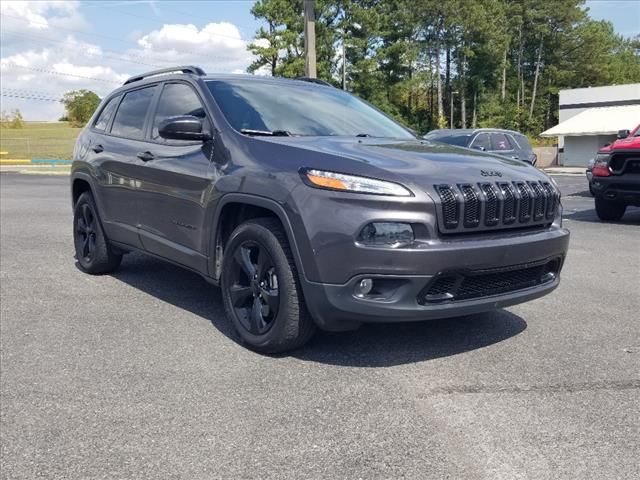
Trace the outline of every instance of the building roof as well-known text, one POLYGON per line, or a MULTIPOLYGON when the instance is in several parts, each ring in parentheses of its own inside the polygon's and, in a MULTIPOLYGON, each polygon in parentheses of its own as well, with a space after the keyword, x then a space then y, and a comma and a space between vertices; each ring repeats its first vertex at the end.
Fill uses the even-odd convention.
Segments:
POLYGON ((590 108, 574 116, 554 127, 545 131, 540 135, 543 137, 568 136, 607 135, 616 133, 620 130, 626 129, 630 130, 640 123, 640 105, 629 105, 626 106, 590 108))
POLYGON ((640 104, 640 83, 629 84, 582 88, 559 90, 559 105, 561 109, 568 107, 579 108, 614 106, 605 104, 621 104, 628 102, 625 104, 640 104))

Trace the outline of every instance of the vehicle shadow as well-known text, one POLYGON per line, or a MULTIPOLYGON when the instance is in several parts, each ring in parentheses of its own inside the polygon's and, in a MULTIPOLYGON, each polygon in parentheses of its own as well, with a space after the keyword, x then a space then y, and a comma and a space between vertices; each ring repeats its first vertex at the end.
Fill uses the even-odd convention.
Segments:
MULTIPOLYGON (((492 345, 517 335, 527 328, 526 322, 520 317, 504 310, 458 318, 395 324, 367 324, 356 331, 336 333, 319 331, 308 345, 290 354, 290 356, 306 361, 353 367, 383 367, 429 360, 458 354, 492 345)), ((111 276, 164 302, 169 303, 210 321, 214 327, 231 340, 238 342, 239 338, 230 321, 226 319, 219 289, 210 285, 199 275, 159 260, 137 253, 131 253, 126 256, 120 269, 111 276)))
POLYGON ((587 190, 584 190, 571 193, 562 196, 571 197, 594 198, 593 197, 593 195, 589 192, 588 188, 587 190))
POLYGON ((599 219, 596 214, 594 207, 586 209, 564 214, 563 218, 568 220, 591 223, 629 225, 640 225, 640 208, 636 207, 628 207, 622 219, 618 221, 604 221, 599 219))

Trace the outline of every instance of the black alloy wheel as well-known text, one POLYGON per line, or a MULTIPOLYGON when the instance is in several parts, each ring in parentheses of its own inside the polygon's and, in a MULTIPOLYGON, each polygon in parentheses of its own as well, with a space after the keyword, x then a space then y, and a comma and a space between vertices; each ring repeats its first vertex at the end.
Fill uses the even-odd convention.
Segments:
POLYGON ((233 282, 229 288, 232 304, 238 319, 244 328, 254 335, 262 335, 269 331, 273 325, 278 313, 280 302, 279 284, 273 259, 265 248, 252 241, 246 241, 237 246, 233 254, 232 278, 233 282))
POLYGON ((89 204, 85 203, 80 206, 80 214, 77 219, 75 232, 76 234, 76 241, 79 245, 78 252, 85 262, 90 263, 95 256, 96 250, 96 232, 95 228, 96 220, 95 216, 89 204))
POLYGON ((242 342, 253 350, 265 353, 279 353, 299 348, 309 340, 315 331, 315 324, 306 307, 296 267, 286 234, 279 220, 274 218, 253 218, 237 226, 231 234, 225 247, 222 263, 220 283, 225 311, 239 335, 242 342))
POLYGON ((111 246, 105 235, 93 197, 90 192, 84 192, 78 199, 74 207, 73 232, 76 259, 78 265, 84 272, 92 274, 100 274, 109 273, 118 268, 122 259, 122 252, 111 246))

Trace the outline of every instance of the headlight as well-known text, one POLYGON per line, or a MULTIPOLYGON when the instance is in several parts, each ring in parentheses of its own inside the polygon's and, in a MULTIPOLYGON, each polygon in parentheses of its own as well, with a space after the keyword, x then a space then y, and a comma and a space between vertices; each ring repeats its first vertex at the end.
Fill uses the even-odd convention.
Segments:
POLYGON ((303 175, 312 186, 325 189, 362 193, 398 196, 412 196, 411 192, 401 185, 391 182, 339 173, 311 169, 303 171, 303 175))

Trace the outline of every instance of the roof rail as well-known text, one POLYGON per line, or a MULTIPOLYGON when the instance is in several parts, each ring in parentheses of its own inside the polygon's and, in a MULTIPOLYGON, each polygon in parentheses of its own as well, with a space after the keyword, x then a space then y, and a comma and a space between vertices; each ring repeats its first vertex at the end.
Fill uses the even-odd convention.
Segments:
POLYGON ((306 77, 302 76, 304 77, 297 77, 295 80, 301 81, 318 84, 323 86, 334 87, 330 83, 323 80, 316 78, 306 77))
POLYGON ((188 66, 182 66, 170 67, 162 69, 152 71, 144 73, 139 75, 133 76, 126 80, 123 85, 125 85, 142 80, 142 79, 157 75, 164 74, 179 72, 184 73, 200 76, 206 75, 205 71, 199 67, 195 66, 188 66))

